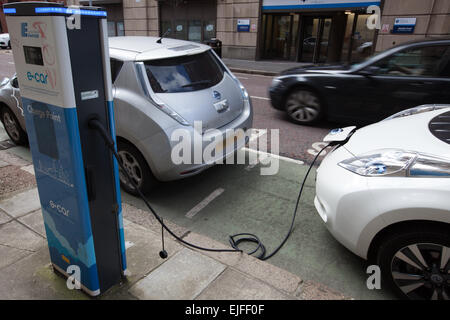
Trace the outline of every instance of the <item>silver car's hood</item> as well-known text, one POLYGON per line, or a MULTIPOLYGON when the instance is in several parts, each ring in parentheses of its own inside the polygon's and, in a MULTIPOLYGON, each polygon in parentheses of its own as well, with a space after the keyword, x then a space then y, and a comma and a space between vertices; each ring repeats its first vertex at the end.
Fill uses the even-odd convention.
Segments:
POLYGON ((242 95, 239 87, 235 81, 226 73, 224 73, 224 78, 216 85, 210 88, 190 92, 172 93, 160 93, 156 94, 158 98, 179 114, 191 124, 195 121, 202 121, 203 130, 219 128, 229 123, 238 117, 242 113, 244 106, 242 95), (220 108, 225 104, 228 108, 220 108))

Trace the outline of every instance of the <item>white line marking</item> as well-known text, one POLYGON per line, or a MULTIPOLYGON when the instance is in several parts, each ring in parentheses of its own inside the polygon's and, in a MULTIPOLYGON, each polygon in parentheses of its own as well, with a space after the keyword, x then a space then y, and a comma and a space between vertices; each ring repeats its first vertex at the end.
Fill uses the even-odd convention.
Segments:
POLYGON ((241 76, 237 77, 238 79, 247 80, 250 78, 243 77, 239 77, 241 76))
POLYGON ((251 96, 251 98, 256 99, 266 100, 270 100, 270 98, 264 97, 255 96, 251 96))
POLYGON ((225 191, 223 188, 218 188, 194 207, 192 209, 187 212, 185 216, 188 218, 192 218, 200 211, 204 208, 211 202, 225 191))
POLYGON ((243 147, 242 150, 250 152, 256 153, 263 157, 263 156, 267 156, 275 158, 289 162, 301 165, 305 164, 304 163, 303 161, 286 157, 278 155, 265 152, 252 149, 245 147, 243 147))
POLYGON ((16 63, 12 62, 7 62, 10 64, 14 65, 16 63))

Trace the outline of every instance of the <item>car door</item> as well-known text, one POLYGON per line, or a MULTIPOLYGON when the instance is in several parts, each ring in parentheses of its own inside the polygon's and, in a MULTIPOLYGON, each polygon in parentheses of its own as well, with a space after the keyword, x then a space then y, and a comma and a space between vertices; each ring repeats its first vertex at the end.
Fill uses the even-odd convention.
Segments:
POLYGON ((450 79, 449 75, 450 55, 450 45, 439 45, 417 46, 399 51, 374 63, 365 68, 371 70, 364 81, 364 87, 365 94, 363 106, 364 117, 373 121, 377 121, 405 109, 428 103, 450 103, 450 79))

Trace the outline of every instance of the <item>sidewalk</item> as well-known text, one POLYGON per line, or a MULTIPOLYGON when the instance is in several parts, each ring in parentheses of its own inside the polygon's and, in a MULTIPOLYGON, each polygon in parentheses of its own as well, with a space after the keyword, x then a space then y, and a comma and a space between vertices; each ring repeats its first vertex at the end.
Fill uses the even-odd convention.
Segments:
MULTIPOLYGON (((309 299, 345 299, 346 297, 312 281, 303 281, 297 276, 263 261, 242 253, 219 253, 199 251, 188 248, 166 235, 165 247, 170 256, 165 260, 161 259, 158 254, 161 249, 161 227, 149 213, 124 202, 123 208, 128 267, 127 280, 100 296, 101 299, 185 299, 189 300, 218 299, 248 300, 309 299)), ((54 273, 51 266, 40 205, 31 163, 5 150, 0 150, 0 299, 90 299, 80 291, 67 289, 65 280, 54 273)), ((226 248, 228 246, 170 223, 166 222, 177 234, 182 235, 183 239, 201 246, 213 248, 226 248)))
POLYGON ((276 76, 282 71, 292 68, 300 67, 310 65, 310 63, 287 62, 281 61, 272 61, 268 60, 264 61, 242 60, 236 59, 222 58, 222 60, 232 72, 246 73, 253 74, 257 74, 271 76, 276 76))

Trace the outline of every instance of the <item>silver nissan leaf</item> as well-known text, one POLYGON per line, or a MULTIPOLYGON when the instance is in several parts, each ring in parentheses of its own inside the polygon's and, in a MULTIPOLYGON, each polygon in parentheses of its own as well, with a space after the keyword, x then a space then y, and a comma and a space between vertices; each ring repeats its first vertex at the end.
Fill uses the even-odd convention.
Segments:
MULTIPOLYGON (((125 36, 127 37, 111 37, 109 41, 118 151, 125 167, 141 191, 147 192, 159 181, 170 181, 194 175, 232 155, 248 141, 248 134, 232 136, 230 141, 229 130, 247 131, 252 125, 253 114, 250 98, 246 90, 208 45, 166 38, 162 39, 151 37, 125 36), (189 148, 184 148, 181 153, 186 152, 194 156, 194 141, 200 137, 201 152, 211 144, 211 140, 222 145, 210 160, 174 162, 172 156, 174 147, 180 146, 180 132, 189 137, 189 148)), ((27 137, 17 79, 14 75, 11 79, 4 79, 0 86, 0 117, 11 140, 18 144, 26 144, 27 137)), ((137 194, 135 189, 120 172, 122 186, 128 193, 137 194)))

